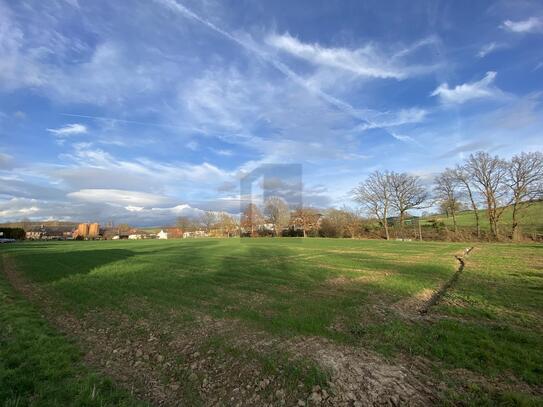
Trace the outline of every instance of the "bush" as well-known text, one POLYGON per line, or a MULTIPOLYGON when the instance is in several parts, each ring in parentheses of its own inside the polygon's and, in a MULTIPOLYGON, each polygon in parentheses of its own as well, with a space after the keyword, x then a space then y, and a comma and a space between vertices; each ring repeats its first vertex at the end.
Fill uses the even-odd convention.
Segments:
POLYGON ((10 239, 23 240, 25 239, 26 234, 24 229, 22 228, 0 228, 0 232, 3 232, 1 237, 0 238, 10 239))

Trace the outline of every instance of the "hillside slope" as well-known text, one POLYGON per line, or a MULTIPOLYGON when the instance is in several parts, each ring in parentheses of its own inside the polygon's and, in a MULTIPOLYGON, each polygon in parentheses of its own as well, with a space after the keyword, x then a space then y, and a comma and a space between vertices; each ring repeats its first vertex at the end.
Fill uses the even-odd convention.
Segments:
MULTIPOLYGON (((536 233, 540 234, 543 233, 543 200, 526 205, 521 209, 519 217, 522 232, 527 234, 536 233)), ((475 216, 473 211, 462 211, 456 215, 457 225, 460 227, 475 227, 475 216)), ((512 207, 507 207, 502 216, 500 222, 500 228, 506 232, 510 230, 512 222, 512 207)), ((434 220, 443 222, 448 226, 452 227, 453 223, 452 216, 438 215, 429 216, 424 219, 427 221, 434 220)), ((488 230, 489 226, 487 214, 487 210, 480 210, 479 215, 482 230, 488 230)))

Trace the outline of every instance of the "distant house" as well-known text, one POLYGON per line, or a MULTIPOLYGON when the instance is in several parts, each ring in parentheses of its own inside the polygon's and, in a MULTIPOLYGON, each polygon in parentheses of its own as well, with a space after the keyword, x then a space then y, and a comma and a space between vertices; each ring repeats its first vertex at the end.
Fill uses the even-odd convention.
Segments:
POLYGON ((26 232, 26 239, 31 240, 71 240, 72 238, 73 231, 71 226, 49 226, 41 225, 29 228, 26 232))
POLYGON ((112 240, 125 240, 129 239, 129 235, 120 233, 122 234, 120 234, 115 235, 109 238, 112 240))
POLYGON ((184 232, 183 234, 183 238, 190 238, 207 237, 208 235, 206 231, 200 230, 196 230, 198 231, 184 232))
POLYGON ((29 240, 38 240, 41 238, 42 234, 42 232, 38 230, 28 230, 30 231, 26 231, 26 239, 29 240))
POLYGON ((163 230, 162 230, 157 234, 157 238, 160 239, 168 239, 168 233, 163 230))
POLYGON ((144 235, 142 234, 130 234, 129 236, 128 234, 128 239, 131 240, 140 240, 144 238, 144 235))

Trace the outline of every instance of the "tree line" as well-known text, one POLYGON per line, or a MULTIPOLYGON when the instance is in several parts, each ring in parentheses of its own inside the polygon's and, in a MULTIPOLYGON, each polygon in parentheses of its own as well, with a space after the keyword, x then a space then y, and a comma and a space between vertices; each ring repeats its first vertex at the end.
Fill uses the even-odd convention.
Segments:
MULTIPOLYGON (((478 239, 482 238, 481 224, 488 221, 491 239, 499 240, 504 232, 501 226, 503 212, 510 206, 512 219, 507 235, 516 241, 520 236, 520 220, 522 213, 531 203, 543 197, 543 154, 539 152, 520 153, 507 160, 482 151, 471 155, 452 168, 447 168, 435 176, 431 182, 425 182, 417 175, 386 170, 372 172, 352 190, 352 200, 356 205, 354 209, 349 207, 324 209, 319 210, 303 206, 291 210, 285 200, 277 196, 267 197, 262 204, 247 203, 239 217, 222 212, 204 212, 199 218, 179 217, 176 225, 184 231, 203 230, 211 234, 226 236, 287 236, 358 237, 362 236, 391 238, 392 236, 405 238, 409 234, 406 230, 406 223, 414 224, 412 215, 413 211, 425 211, 430 208, 438 208, 439 212, 451 218, 454 234, 458 232, 457 214, 464 209, 472 210, 476 227, 471 229, 478 239)), ((415 221, 421 239, 420 221, 415 221)))
POLYGON ((177 218, 176 226, 184 232, 188 232, 200 230, 204 231, 208 233, 214 232, 227 237, 238 235, 239 231, 239 222, 235 217, 225 212, 216 212, 206 211, 199 217, 193 218, 195 217, 182 216, 177 218))
POLYGON ((496 240, 500 240, 500 226, 503 213, 507 207, 511 207, 512 219, 510 233, 512 240, 518 240, 520 231, 519 222, 522 213, 533 201, 543 198, 543 154, 539 152, 522 152, 508 160, 481 151, 471 155, 453 168, 447 168, 436 176, 431 189, 424 185, 418 176, 406 173, 399 173, 392 171, 374 171, 353 190, 354 200, 359 203, 367 215, 377 220, 384 230, 386 239, 390 239, 389 219, 397 215, 400 228, 404 227, 406 215, 410 210, 420 210, 438 205, 443 212, 452 217, 454 231, 458 232, 457 214, 461 209, 467 207, 473 211, 477 237, 481 239, 481 210, 485 210, 491 236, 496 240))
POLYGON ((265 199, 262 208, 253 203, 247 204, 239 218, 224 212, 205 211, 201 216, 195 218, 184 216, 177 218, 176 226, 184 231, 191 231, 202 230, 210 234, 229 236, 237 235, 253 237, 260 236, 293 236, 299 234, 304 237, 316 230, 323 216, 314 208, 301 207, 291 211, 285 200, 279 197, 272 196, 265 199))

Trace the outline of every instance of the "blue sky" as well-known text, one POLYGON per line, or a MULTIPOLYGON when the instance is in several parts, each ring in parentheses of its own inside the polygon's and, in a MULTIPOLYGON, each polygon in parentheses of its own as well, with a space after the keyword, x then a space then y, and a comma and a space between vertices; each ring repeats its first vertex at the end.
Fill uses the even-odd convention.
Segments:
POLYGON ((279 1, 149 0, 116 2, 71 0, 27 1, 0 1, 0 222, 25 218, 128 222, 143 225, 167 224, 180 215, 197 215, 202 210, 240 211, 240 179, 264 163, 300 164, 303 170, 304 203, 318 207, 351 204, 348 192, 372 170, 385 169, 415 173, 428 183, 437 172, 479 149, 508 157, 521 151, 543 150, 543 4, 539 1, 409 1, 279 1))

